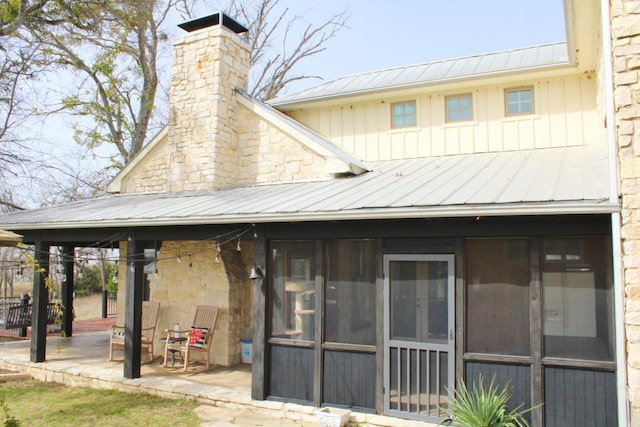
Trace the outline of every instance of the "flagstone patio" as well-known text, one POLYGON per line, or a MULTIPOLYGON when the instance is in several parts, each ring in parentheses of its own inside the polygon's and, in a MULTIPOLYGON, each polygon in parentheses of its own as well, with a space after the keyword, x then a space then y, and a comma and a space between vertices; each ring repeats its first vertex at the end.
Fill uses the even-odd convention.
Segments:
MULTIPOLYGON (((113 322, 95 320, 93 326, 87 326, 79 322, 74 322, 74 336, 67 338, 51 335, 47 338, 46 361, 41 363, 30 362, 30 339, 0 343, 0 369, 28 374, 41 381, 56 382, 72 386, 82 386, 105 389, 113 389, 129 392, 144 392, 167 397, 194 399, 203 405, 197 411, 205 426, 240 425, 293 425, 319 425, 316 414, 318 408, 303 405, 273 401, 251 400, 251 365, 244 364, 231 367, 213 367, 205 372, 201 370, 184 373, 177 362, 175 368, 163 368, 160 358, 141 366, 141 377, 136 379, 125 379, 123 373, 123 362, 108 362, 109 334, 108 330, 94 331, 89 329, 107 327, 113 322)), ((432 424, 411 422, 377 415, 351 412, 350 425, 387 426, 432 426, 432 424)))

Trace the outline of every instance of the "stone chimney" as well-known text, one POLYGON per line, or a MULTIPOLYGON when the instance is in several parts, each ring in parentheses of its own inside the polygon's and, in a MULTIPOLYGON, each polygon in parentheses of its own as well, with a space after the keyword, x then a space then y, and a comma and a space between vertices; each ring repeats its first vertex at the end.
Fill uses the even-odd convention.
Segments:
POLYGON ((247 89, 249 68, 250 48, 240 35, 248 30, 222 12, 180 24, 188 33, 175 42, 170 95, 170 112, 168 129, 169 191, 190 191, 225 187, 235 183, 237 167, 236 97, 235 88, 247 89))

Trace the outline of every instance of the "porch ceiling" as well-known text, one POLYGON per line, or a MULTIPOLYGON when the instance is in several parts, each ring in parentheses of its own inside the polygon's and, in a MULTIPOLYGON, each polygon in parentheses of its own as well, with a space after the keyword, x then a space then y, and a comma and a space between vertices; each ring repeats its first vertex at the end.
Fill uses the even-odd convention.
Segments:
POLYGON ((0 228, 11 230, 69 229, 138 226, 216 224, 305 221, 516 215, 607 213, 619 211, 619 205, 609 202, 607 158, 605 154, 586 146, 493 153, 472 154, 386 161, 372 164, 372 171, 355 176, 327 180, 255 185, 200 192, 139 194, 125 194, 81 201, 58 206, 0 215, 0 228))

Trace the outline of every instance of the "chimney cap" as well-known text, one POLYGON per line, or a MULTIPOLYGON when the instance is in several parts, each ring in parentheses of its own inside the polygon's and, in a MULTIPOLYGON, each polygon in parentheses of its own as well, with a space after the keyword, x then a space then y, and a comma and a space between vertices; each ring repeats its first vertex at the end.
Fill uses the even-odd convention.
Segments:
POLYGON ((224 13, 222 12, 218 12, 211 15, 195 19, 179 24, 177 26, 188 32, 192 32, 200 29, 222 24, 224 26, 237 34, 243 33, 248 31, 248 29, 224 13))

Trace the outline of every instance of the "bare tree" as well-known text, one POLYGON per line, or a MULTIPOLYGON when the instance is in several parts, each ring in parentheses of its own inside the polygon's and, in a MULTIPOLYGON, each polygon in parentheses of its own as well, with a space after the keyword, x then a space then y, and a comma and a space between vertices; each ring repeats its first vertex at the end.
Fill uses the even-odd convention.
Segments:
POLYGON ((14 1, 8 0, 0 3, 0 37, 12 35, 16 32, 27 22, 31 20, 40 20, 42 16, 46 13, 46 6, 53 0, 26 0, 14 1))
POLYGON ((305 23, 299 15, 291 17, 289 8, 279 11, 277 7, 281 0, 263 0, 255 4, 232 0, 229 10, 249 26, 248 38, 251 48, 250 64, 253 72, 249 90, 250 94, 261 101, 274 98, 289 84, 296 81, 322 77, 314 75, 295 74, 295 67, 306 58, 324 52, 327 41, 334 37, 346 25, 347 12, 343 11, 333 15, 320 24, 305 23))
POLYGON ((119 156, 112 159, 118 168, 125 165, 139 152, 145 141, 152 117, 158 83, 157 58, 159 43, 167 40, 167 35, 160 29, 176 1, 136 0, 125 0, 118 2, 102 1, 76 6, 77 16, 54 26, 26 25, 29 29, 28 38, 41 44, 47 61, 53 65, 69 71, 75 78, 72 90, 63 96, 62 102, 56 109, 60 112, 70 112, 88 120, 78 120, 75 136, 77 142, 90 148, 94 148, 106 143, 115 145, 119 156))
MULTIPOLYGON (((327 42, 346 26, 348 15, 346 9, 336 13, 320 23, 311 23, 304 20, 301 16, 293 15, 288 7, 282 7, 280 0, 230 0, 227 8, 230 14, 249 28, 247 37, 251 50, 250 64, 252 71, 249 87, 249 94, 257 99, 264 100, 272 99, 282 92, 288 85, 294 82, 307 79, 318 79, 322 76, 314 75, 296 74, 295 69, 298 64, 311 56, 319 54, 325 50, 327 42)), ((196 13, 193 3, 182 1, 179 7, 185 18, 194 18, 196 13)))
POLYGON ((56 27, 75 11, 75 5, 83 0, 69 0, 62 2, 51 0, 10 0, 0 2, 0 177, 4 184, 0 190, 0 210, 7 211, 22 209, 22 205, 18 200, 21 196, 18 189, 35 178, 34 171, 38 170, 42 163, 39 153, 34 149, 33 135, 28 135, 28 128, 24 124, 33 118, 34 94, 30 91, 31 83, 37 80, 39 74, 47 64, 43 62, 42 46, 32 40, 26 41, 23 37, 28 27, 38 27, 47 28, 56 27))
MULTIPOLYGON (((158 99, 158 87, 167 87, 160 54, 169 42, 167 27, 169 18, 180 12, 184 18, 193 17, 193 11, 206 4, 206 0, 124 0, 117 2, 106 0, 10 0, 0 3, 0 53, 5 53, 4 74, 0 75, 0 121, 0 177, 4 173, 26 188, 30 186, 56 191, 40 195, 43 205, 97 195, 114 172, 128 163, 142 148, 149 135, 163 125, 163 117, 154 113, 166 109, 158 99), (74 123, 75 140, 83 149, 93 150, 102 146, 113 147, 111 161, 92 171, 71 166, 32 150, 32 144, 19 140, 17 132, 11 132, 12 126, 34 112, 52 119, 71 116, 74 123), (31 110, 20 108, 25 79, 34 79, 39 70, 65 71, 68 82, 54 97, 48 92, 48 102, 41 102, 31 110), (44 181, 48 182, 46 186, 34 185, 44 181)), ((228 12, 249 26, 248 40, 251 46, 252 75, 250 79, 250 93, 260 99, 273 98, 292 82, 317 76, 295 74, 296 65, 308 57, 323 52, 326 43, 345 25, 346 17, 344 11, 319 24, 310 24, 283 7, 280 0, 230 0, 228 12)), ((0 206, 13 209, 20 207, 15 198, 0 194, 0 206)))

